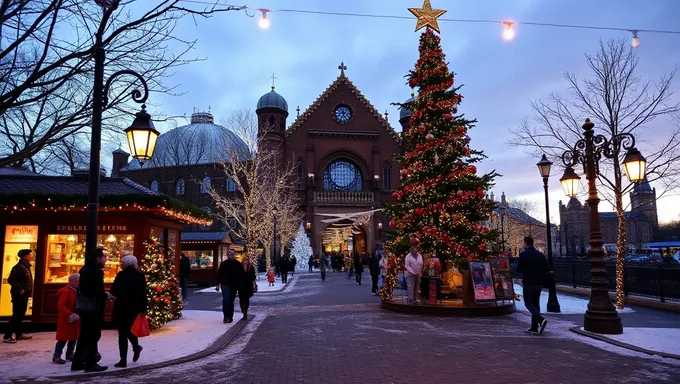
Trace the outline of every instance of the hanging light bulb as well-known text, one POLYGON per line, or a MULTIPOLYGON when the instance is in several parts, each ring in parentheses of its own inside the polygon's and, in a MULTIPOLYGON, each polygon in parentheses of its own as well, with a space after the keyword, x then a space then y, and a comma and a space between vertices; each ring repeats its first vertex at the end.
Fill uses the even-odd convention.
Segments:
POLYGON ((501 22, 504 26, 502 33, 502 38, 507 41, 509 41, 513 39, 515 35, 515 32, 513 28, 514 22, 507 21, 501 22))
POLYGON ((258 9, 261 11, 262 15, 261 19, 259 21, 259 26, 263 29, 268 29, 270 25, 270 23, 268 19, 267 18, 267 14, 268 10, 266 9, 258 9))
POLYGON ((634 48, 635 48, 639 47, 641 42, 640 41, 639 37, 637 35, 638 30, 634 30, 632 31, 631 31, 633 35, 631 42, 631 46, 634 48))

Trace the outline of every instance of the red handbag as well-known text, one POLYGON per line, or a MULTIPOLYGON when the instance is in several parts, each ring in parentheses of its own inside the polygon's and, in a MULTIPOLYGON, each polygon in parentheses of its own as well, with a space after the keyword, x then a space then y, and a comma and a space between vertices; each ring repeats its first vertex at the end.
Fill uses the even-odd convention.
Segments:
POLYGON ((139 314, 136 318, 133 324, 130 332, 137 337, 145 337, 151 334, 149 325, 147 317, 143 314, 139 314))

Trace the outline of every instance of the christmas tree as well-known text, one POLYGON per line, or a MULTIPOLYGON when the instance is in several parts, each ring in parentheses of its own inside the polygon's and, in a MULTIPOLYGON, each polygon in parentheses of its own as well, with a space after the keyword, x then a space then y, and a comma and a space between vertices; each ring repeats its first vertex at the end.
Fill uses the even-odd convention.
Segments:
POLYGON ((308 268, 309 257, 310 258, 312 254, 312 250, 309 239, 301 223, 292 244, 291 256, 295 256, 297 260, 297 268, 303 270, 308 268))
POLYGON ((412 102, 399 105, 412 111, 408 129, 403 133, 407 152, 399 159, 402 166, 400 185, 392 195, 396 203, 385 208, 391 218, 390 224, 396 231, 396 236, 389 246, 392 251, 401 257, 405 256, 411 245, 418 245, 423 253, 434 253, 442 262, 451 261, 458 266, 463 266, 470 260, 483 260, 491 256, 499 256, 498 232, 484 226, 496 204, 484 196, 493 183, 495 172, 478 176, 475 164, 485 158, 482 152, 470 148, 470 138, 466 135, 476 121, 465 119, 462 114, 458 114, 458 106, 462 100, 462 95, 458 93, 460 87, 454 87, 454 73, 449 71, 440 43, 440 39, 429 27, 420 37, 420 56, 413 70, 407 76, 409 85, 419 91, 412 102))
MULTIPOLYGON (((142 264, 142 271, 146 276, 148 305, 147 313, 149 324, 151 329, 158 329, 168 322, 181 316, 182 303, 179 284, 174 272, 174 260, 165 257, 162 244, 159 243, 158 239, 152 238, 144 242, 145 250, 144 262, 142 264)), ((170 254, 174 254, 174 250, 170 249, 170 254)))

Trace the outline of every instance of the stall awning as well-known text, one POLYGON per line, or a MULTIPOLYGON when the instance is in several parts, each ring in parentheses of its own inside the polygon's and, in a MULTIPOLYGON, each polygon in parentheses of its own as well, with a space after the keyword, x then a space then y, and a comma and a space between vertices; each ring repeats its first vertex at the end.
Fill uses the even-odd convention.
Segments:
POLYGON ((219 243, 224 243, 231 244, 232 242, 228 232, 203 231, 197 232, 182 232, 181 237, 181 243, 206 243, 210 242, 219 243))

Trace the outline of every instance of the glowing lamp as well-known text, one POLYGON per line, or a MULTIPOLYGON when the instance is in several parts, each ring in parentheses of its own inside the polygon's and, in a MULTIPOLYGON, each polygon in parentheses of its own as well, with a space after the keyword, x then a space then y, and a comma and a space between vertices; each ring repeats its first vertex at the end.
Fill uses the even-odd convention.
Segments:
POLYGON ((311 222, 306 222, 305 227, 308 231, 309 230, 311 229, 311 222))
POLYGON ((626 171, 626 175, 630 182, 639 182, 645 178, 646 170, 646 160, 640 151, 633 147, 627 151, 623 161, 623 165, 626 171))
POLYGON ((541 177, 546 178, 550 176, 550 173, 551 167, 553 163, 547 159, 546 155, 544 153, 541 159, 537 164, 541 177))
POLYGON ((512 40, 515 36, 515 32, 513 28, 513 22, 503 22, 504 26, 502 33, 502 38, 507 41, 512 40))
POLYGON ((572 167, 567 167, 560 181, 565 194, 569 197, 574 197, 578 194, 580 186, 580 178, 575 172, 572 167))
POLYGON ((142 105, 142 110, 134 115, 136 116, 131 126, 124 131, 126 134, 131 155, 140 162, 140 166, 145 161, 151 159, 153 153, 155 148, 156 142, 160 134, 155 128, 150 116, 145 109, 146 105, 142 105))
POLYGON ((639 37, 637 35, 637 31, 632 31, 633 36, 631 41, 631 45, 634 49, 635 48, 639 47, 641 42, 640 41, 639 37))
POLYGON ((260 28, 264 29, 268 29, 270 25, 270 21, 267 18, 267 10, 263 9, 259 10, 261 11, 262 15, 259 21, 259 24, 260 28))

